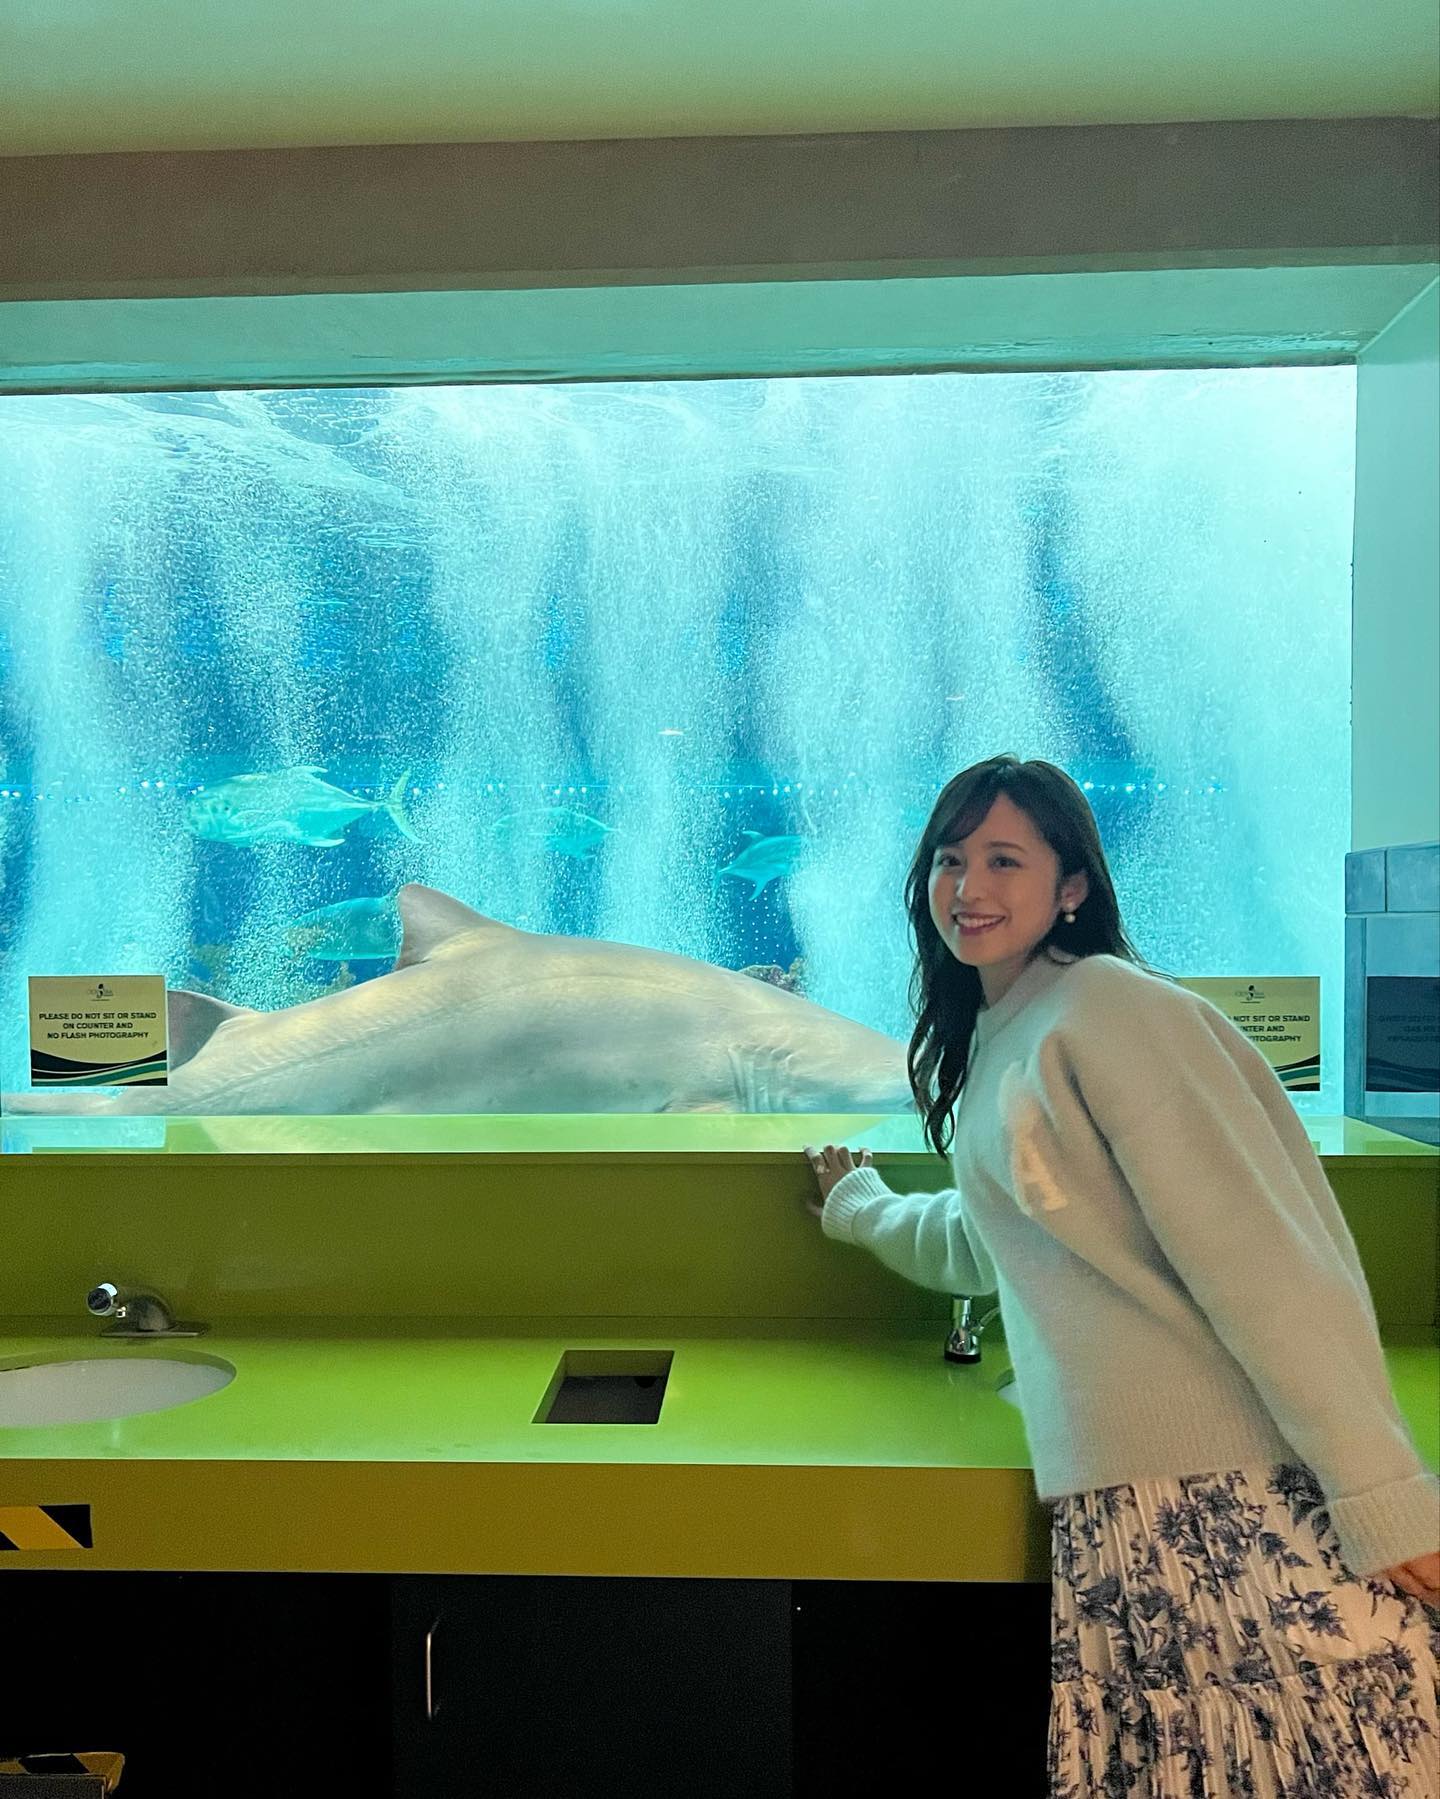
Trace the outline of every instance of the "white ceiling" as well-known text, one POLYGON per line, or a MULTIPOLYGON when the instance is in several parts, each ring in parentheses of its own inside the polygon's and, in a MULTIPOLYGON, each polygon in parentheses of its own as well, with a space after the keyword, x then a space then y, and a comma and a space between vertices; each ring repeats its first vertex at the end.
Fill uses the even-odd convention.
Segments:
POLYGON ((1440 109, 1440 21, 1428 0, 1038 0, 604 0, 224 0, 0 0, 0 154, 343 144, 819 132, 1218 119, 1433 114, 1440 109))

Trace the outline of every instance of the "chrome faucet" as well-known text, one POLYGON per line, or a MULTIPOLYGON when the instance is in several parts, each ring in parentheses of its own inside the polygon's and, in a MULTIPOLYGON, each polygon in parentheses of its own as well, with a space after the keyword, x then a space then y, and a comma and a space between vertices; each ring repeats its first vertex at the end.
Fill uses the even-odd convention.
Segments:
POLYGON ((981 1360, 981 1335, 986 1326, 999 1314, 1000 1308, 998 1304, 990 1308, 979 1320, 972 1323, 971 1314, 973 1301, 970 1296, 952 1296, 952 1327, 942 1352, 947 1361, 965 1364, 975 1364, 981 1360))
POLYGON ((137 1338, 196 1336, 208 1329, 205 1324, 177 1322, 171 1308, 161 1296, 148 1290, 125 1288, 107 1281, 98 1284, 86 1295, 87 1310, 99 1317, 111 1317, 116 1321, 99 1334, 104 1337, 137 1338))

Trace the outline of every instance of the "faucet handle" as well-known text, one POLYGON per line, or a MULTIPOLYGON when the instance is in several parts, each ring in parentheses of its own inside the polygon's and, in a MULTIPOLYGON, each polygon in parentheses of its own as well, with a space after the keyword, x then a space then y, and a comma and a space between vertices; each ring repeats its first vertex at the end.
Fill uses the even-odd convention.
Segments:
POLYGON ((87 1309, 96 1316, 113 1317, 119 1322, 131 1324, 135 1329, 154 1330, 167 1329, 174 1324, 173 1312, 158 1294, 144 1290, 118 1287, 114 1282, 105 1281, 98 1284, 87 1293, 87 1309))
POLYGON ((86 1308, 97 1317, 112 1317, 116 1321, 101 1335, 122 1337, 175 1336, 202 1335, 205 1325, 177 1323, 173 1311, 162 1297, 152 1291, 122 1287, 109 1281, 99 1283, 87 1293, 86 1308))

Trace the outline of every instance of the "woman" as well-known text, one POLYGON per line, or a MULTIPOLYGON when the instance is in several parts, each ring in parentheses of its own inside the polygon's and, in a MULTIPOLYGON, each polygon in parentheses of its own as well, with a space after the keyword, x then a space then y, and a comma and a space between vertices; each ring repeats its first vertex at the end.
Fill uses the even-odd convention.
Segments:
POLYGON ((1040 1498, 1052 1501, 1052 1693, 1049 1759, 1053 1799, 1192 1799, 1244 1794, 1249 1799, 1436 1799, 1440 1786, 1435 1666, 1440 1636, 1440 1495, 1392 1401, 1368 1288, 1349 1232, 1290 1100, 1257 1049, 1213 1007, 1143 967, 1126 936, 1091 810, 1077 786, 1054 765, 1000 755, 962 772, 939 795, 905 890, 917 949, 910 1073, 929 1143, 943 1154, 954 1128, 955 1191, 895 1196, 860 1152, 810 1149, 825 1234, 864 1246, 905 1278, 946 1293, 999 1293, 1040 1498))

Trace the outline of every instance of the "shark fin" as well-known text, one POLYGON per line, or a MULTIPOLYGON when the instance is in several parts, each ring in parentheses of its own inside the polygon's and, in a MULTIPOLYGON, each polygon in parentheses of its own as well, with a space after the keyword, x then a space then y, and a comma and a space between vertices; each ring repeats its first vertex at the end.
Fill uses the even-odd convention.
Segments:
POLYGON ((170 989, 166 993, 169 1067, 171 1072, 192 1059, 220 1026, 233 1018, 251 1016, 252 1009, 230 1005, 213 997, 182 989, 170 989))
POLYGON ((478 912, 440 891, 421 884, 411 883, 401 888, 397 896, 402 930, 402 945, 394 966, 398 970, 424 962, 453 939, 479 931, 508 932, 513 928, 478 912))

